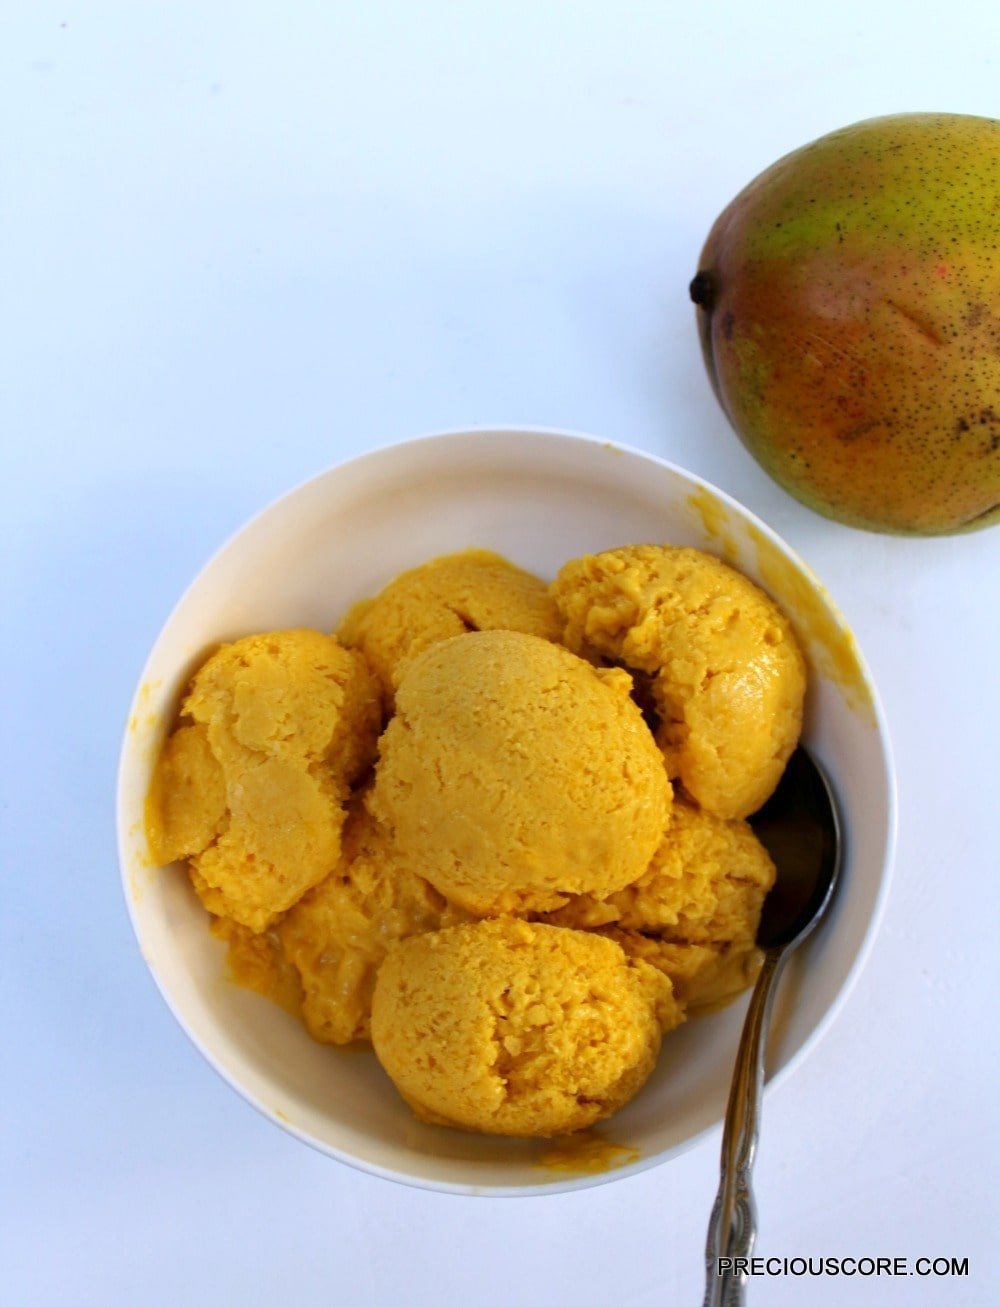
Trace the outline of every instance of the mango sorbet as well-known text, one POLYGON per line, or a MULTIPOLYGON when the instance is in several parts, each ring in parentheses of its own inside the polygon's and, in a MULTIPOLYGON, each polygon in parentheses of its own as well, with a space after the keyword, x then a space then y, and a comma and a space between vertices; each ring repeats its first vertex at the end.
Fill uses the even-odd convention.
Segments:
POLYGON ((413 937, 391 952, 379 972, 373 1003, 372 1032, 376 1055, 408 1103, 421 1119, 497 1134, 549 1136, 584 1128, 614 1112, 636 1093, 655 1066, 662 1030, 678 1023, 683 1013, 662 973, 640 961, 630 962, 618 944, 595 935, 502 917, 413 937))
POLYGON ((667 829, 647 871, 635 883, 603 899, 592 895, 577 896, 544 919, 549 923, 577 928, 616 927, 610 934, 632 956, 642 958, 661 968, 671 978, 676 993, 693 1010, 717 1005, 743 988, 757 967, 756 932, 764 899, 777 875, 771 858, 746 821, 725 821, 683 802, 674 803, 667 829))
POLYGON ((209 911, 261 931, 332 870, 339 857, 345 802, 351 782, 372 762, 381 718, 379 690, 361 655, 341 647, 334 638, 311 630, 291 630, 247 637, 222 647, 197 671, 182 705, 182 721, 162 751, 151 789, 147 826, 152 855, 161 864, 188 856, 193 884, 209 911))
POLYGON ((393 698, 407 660, 433 644, 465 632, 502 629, 529 633, 552 641, 559 639, 561 622, 554 602, 544 582, 490 551, 475 549, 439 558, 404 573, 388 584, 376 597, 356 604, 342 622, 337 635, 346 646, 361 649, 379 679, 388 702, 393 698))
POLYGON ((286 915, 276 930, 286 958, 296 967, 303 988, 302 1016, 311 1034, 318 1041, 339 1044, 370 1037, 371 1000, 379 967, 394 944, 409 936, 464 921, 468 915, 449 902, 401 860, 385 832, 359 802, 347 818, 340 861, 334 871, 310 891, 286 915))
POLYGON ((650 690, 660 721, 657 736, 670 772, 700 806, 723 818, 742 818, 757 810, 774 790, 799 737, 806 680, 805 664, 787 618, 766 594, 733 568, 702 552, 691 548, 646 545, 624 547, 566 563, 552 588, 565 622, 564 643, 579 653, 597 652, 651 678, 650 690))
POLYGON ((546 1137, 583 1129, 620 1108, 641 1088, 656 1062, 662 1037, 687 1017, 723 1004, 752 983, 762 959, 754 938, 775 866, 744 820, 772 791, 799 736, 805 668, 786 618, 762 591, 720 561, 690 548, 629 546, 566 563, 552 587, 494 554, 475 549, 414 567, 348 612, 336 637, 306 628, 251 635, 217 649, 195 674, 156 765, 147 802, 147 841, 157 863, 182 862, 227 951, 231 978, 278 1003, 323 1044, 371 1040, 380 1063, 420 1120, 491 1133, 546 1137))
POLYGON ((683 1004, 689 1018, 713 1011, 727 1004, 754 983, 763 961, 763 953, 755 947, 729 943, 706 945, 676 942, 661 935, 651 935, 610 926, 599 929, 601 934, 618 943, 630 958, 642 960, 659 969, 670 979, 677 999, 683 1004))
POLYGON ((433 646, 409 662, 398 688, 395 715, 383 735, 370 808, 391 831, 397 848, 439 892, 477 916, 550 910, 561 905, 572 892, 612 893, 642 876, 659 842, 672 794, 661 756, 636 704, 630 699, 631 678, 621 670, 599 670, 560 647, 532 635, 497 631, 465 634, 433 646))
POLYGON ((726 821, 679 801, 673 807, 668 826, 646 872, 628 887, 602 899, 592 894, 576 896, 546 919, 554 924, 586 929, 612 923, 648 933, 662 933, 683 942, 708 944, 753 941, 764 897, 775 881, 775 868, 769 855, 746 821, 726 821))
POLYGON ((165 742, 157 764, 147 804, 147 837, 154 861, 162 864, 200 854, 219 834, 228 820, 225 776, 221 765, 209 745, 207 729, 202 723, 178 726, 165 742))

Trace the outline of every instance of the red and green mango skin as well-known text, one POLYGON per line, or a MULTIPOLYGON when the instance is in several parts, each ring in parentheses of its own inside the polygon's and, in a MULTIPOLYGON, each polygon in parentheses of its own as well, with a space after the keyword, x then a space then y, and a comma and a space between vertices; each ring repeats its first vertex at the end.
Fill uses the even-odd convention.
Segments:
POLYGON ((830 134, 778 161, 743 190, 716 221, 702 253, 699 276, 692 285, 706 365, 721 404, 749 450, 785 489, 819 512, 853 525, 895 533, 934 534, 979 528, 1000 520, 1000 120, 958 115, 908 114, 869 120, 830 134))

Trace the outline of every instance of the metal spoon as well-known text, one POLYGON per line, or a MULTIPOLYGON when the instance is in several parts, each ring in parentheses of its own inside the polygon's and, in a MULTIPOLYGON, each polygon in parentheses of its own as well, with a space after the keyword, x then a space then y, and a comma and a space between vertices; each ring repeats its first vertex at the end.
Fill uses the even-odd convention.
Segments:
POLYGON ((830 902, 841 866, 841 836, 834 799, 826 778, 802 747, 796 749, 774 794, 750 822, 778 868, 776 883, 765 899, 756 940, 764 952, 764 961, 750 1000, 737 1055, 726 1113, 721 1153, 720 1184, 709 1223, 706 1250, 706 1291, 702 1307, 736 1307, 743 1303, 747 1272, 733 1263, 750 1257, 756 1235, 756 1210, 751 1185, 751 1172, 757 1143, 766 1046, 772 1003, 778 980, 787 958, 814 928, 830 902))

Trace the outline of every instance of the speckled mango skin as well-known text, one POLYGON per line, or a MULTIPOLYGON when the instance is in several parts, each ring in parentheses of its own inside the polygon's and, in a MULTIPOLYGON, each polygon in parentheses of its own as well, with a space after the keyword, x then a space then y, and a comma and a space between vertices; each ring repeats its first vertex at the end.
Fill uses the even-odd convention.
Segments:
POLYGON ((755 179, 718 218, 704 248, 692 288, 704 356, 718 399, 747 448, 784 488, 818 512, 859 527, 903 534, 936 534, 975 529, 1000 521, 1000 120, 959 115, 908 114, 868 120, 832 133, 784 157, 755 179))

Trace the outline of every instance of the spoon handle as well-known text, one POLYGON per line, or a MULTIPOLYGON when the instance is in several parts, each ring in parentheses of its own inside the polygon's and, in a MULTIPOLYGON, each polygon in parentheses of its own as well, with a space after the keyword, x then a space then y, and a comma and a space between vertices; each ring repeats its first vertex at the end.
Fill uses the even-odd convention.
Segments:
POLYGON ((723 1132, 719 1187, 709 1222, 706 1249, 706 1290, 702 1307, 737 1307, 745 1301, 746 1272, 736 1273, 731 1267, 719 1274, 719 1258, 749 1258, 756 1238, 756 1210, 751 1184, 751 1174, 757 1140, 767 1037, 774 992, 788 948, 778 948, 767 951, 748 1006, 734 1069, 723 1132))

